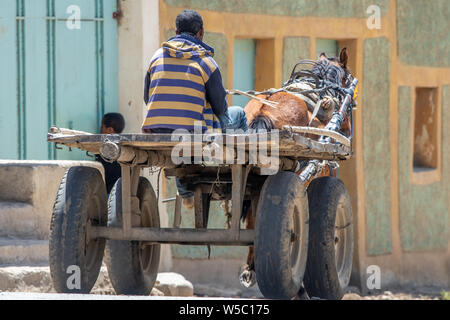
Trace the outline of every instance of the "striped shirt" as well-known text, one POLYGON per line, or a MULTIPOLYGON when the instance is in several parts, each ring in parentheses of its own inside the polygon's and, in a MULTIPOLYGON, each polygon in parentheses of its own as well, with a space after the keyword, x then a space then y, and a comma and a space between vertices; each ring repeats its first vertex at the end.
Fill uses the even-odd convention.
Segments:
POLYGON ((141 129, 181 129, 194 130, 194 124, 201 124, 202 132, 220 129, 218 118, 228 108, 225 97, 226 96, 218 66, 213 58, 214 50, 195 38, 185 35, 180 35, 170 39, 156 52, 151 61, 147 72, 144 99, 147 105, 147 114, 141 129))

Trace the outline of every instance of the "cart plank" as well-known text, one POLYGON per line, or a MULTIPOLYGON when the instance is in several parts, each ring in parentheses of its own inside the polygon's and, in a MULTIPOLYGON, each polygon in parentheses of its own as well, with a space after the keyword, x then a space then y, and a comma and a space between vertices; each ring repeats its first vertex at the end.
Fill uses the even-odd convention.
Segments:
POLYGON ((278 152, 280 157, 288 157, 294 159, 346 160, 352 157, 352 149, 341 144, 328 142, 326 143, 314 140, 302 134, 292 132, 288 130, 279 131, 275 133, 217 134, 206 134, 202 135, 194 134, 189 134, 183 135, 178 141, 172 134, 139 134, 135 133, 127 134, 116 134, 108 135, 84 133, 80 134, 76 130, 73 134, 69 131, 62 130, 61 132, 54 133, 50 131, 47 136, 47 141, 60 145, 83 150, 96 154, 100 153, 100 148, 105 141, 110 141, 122 146, 127 146, 142 150, 161 151, 169 151, 181 143, 193 147, 195 143, 201 143, 203 147, 213 143, 223 141, 224 143, 229 140, 233 141, 235 150, 239 148, 243 148, 247 151, 254 147, 255 141, 266 142, 269 156, 274 151, 273 147, 278 145, 278 152))

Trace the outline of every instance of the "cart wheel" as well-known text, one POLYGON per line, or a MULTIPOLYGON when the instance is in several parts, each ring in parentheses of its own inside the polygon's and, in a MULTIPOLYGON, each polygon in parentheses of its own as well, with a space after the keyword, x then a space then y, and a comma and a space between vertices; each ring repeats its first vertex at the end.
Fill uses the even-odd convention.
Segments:
POLYGON ((106 187, 101 174, 97 169, 89 167, 72 167, 65 174, 60 184, 53 210, 50 229, 49 242, 49 259, 51 276, 55 290, 61 293, 89 293, 96 281, 100 271, 105 245, 105 239, 86 240, 86 225, 89 220, 93 226, 107 226, 107 204, 106 187))
POLYGON ((349 284, 352 266, 353 246, 353 239, 352 208, 349 195, 342 181, 333 177, 322 177, 313 180, 308 188, 308 197, 310 214, 308 260, 305 275, 305 285, 308 295, 325 299, 342 299, 345 289, 349 284))
MULTIPOLYGON (((149 295, 155 283, 159 266, 160 254, 160 244, 142 246, 142 242, 136 241, 108 240, 106 251, 106 264, 111 282, 117 294, 136 295, 149 295)), ((153 189, 149 181, 145 177, 140 177, 139 180, 137 196, 139 199, 139 206, 141 213, 141 227, 154 227, 158 228, 160 224, 157 200, 153 189)), ((112 189, 108 203, 108 227, 122 227, 122 181, 120 178, 112 189)))
POLYGON ((298 176, 290 172, 280 172, 275 175, 268 177, 263 186, 259 200, 256 219, 255 256, 255 267, 257 283, 262 293, 266 298, 289 299, 294 298, 301 286, 306 265, 308 242, 308 201, 305 188, 298 176))

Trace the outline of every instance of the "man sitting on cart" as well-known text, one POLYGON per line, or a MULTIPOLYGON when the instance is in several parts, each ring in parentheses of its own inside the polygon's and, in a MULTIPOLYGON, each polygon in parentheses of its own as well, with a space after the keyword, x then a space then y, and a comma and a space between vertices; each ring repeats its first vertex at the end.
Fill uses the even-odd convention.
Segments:
MULTIPOLYGON (((147 116, 142 126, 143 133, 170 133, 177 129, 184 129, 194 132, 194 124, 201 123, 203 132, 215 130, 248 130, 247 119, 242 107, 228 107, 226 96, 219 67, 213 58, 214 54, 214 49, 202 42, 204 33, 202 17, 196 12, 192 10, 185 10, 176 17, 176 36, 171 38, 158 49, 152 58, 147 73, 145 81, 144 100, 148 108, 147 116)), ((193 197, 194 193, 176 179, 179 194, 183 199, 183 203, 186 208, 191 209, 194 203, 193 197)))

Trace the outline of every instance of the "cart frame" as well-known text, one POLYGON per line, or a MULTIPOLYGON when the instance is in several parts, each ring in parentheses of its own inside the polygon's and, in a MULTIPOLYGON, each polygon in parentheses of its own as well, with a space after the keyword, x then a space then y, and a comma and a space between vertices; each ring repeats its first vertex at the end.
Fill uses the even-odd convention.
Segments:
MULTIPOLYGON (((106 189, 98 169, 77 167, 69 169, 61 182, 52 217, 50 249, 50 263, 54 285, 58 292, 72 292, 65 287, 67 265, 80 264, 85 275, 80 293, 89 292, 98 276, 106 243, 108 273, 118 294, 148 294, 155 283, 159 259, 160 244, 250 246, 247 264, 239 279, 246 288, 256 283, 256 276, 261 291, 266 297, 291 299, 301 288, 307 262, 309 219, 308 196, 305 183, 319 174, 322 169, 352 157, 351 140, 337 133, 301 127, 289 127, 281 131, 216 134, 184 134, 175 138, 173 134, 137 134, 99 135, 65 129, 51 128, 47 138, 49 142, 83 150, 87 153, 100 155, 106 161, 117 161, 121 167, 121 178, 111 192, 106 210, 106 189), (172 227, 160 228, 158 206, 159 200, 148 180, 141 178, 141 170, 147 167, 160 167, 167 177, 176 177, 194 193, 195 228, 181 228, 181 213, 182 199, 179 195, 165 201, 176 200, 172 227), (231 215, 227 211, 228 228, 218 229, 208 228, 210 201, 231 201, 231 215), (310 134, 329 135, 339 142, 311 140, 310 134), (241 228, 241 216, 249 214, 248 205, 251 209, 251 219, 246 228, 241 228), (302 176, 306 171, 308 178, 302 176)), ((338 196, 350 203, 345 188, 338 196)), ((315 232, 320 234, 323 227, 314 225, 315 232)), ((346 264, 344 278, 351 271, 346 264)), ((337 182, 327 185, 321 183, 318 188, 328 187, 337 182)), ((352 259, 347 253, 346 262, 352 259)))
MULTIPOLYGON (((198 228, 192 229, 180 228, 181 216, 181 197, 177 196, 175 202, 175 208, 174 223, 172 228, 138 228, 132 226, 132 213, 139 213, 138 201, 136 196, 140 167, 132 167, 125 165, 121 165, 122 173, 122 204, 123 228, 100 227, 89 225, 87 233, 89 239, 102 238, 117 240, 144 241, 150 244, 159 243, 200 244, 227 245, 253 245, 254 230, 240 230, 240 216, 242 209, 243 196, 242 195, 247 178, 248 170, 242 165, 231 165, 233 185, 232 200, 232 216, 230 229, 214 229, 198 228)), ((203 225, 202 217, 202 208, 197 205, 195 208, 195 222, 196 226, 203 225)), ((198 198, 201 194, 201 189, 200 192, 195 192, 195 204, 201 203, 198 198)))
MULTIPOLYGON (((139 214, 139 201, 136 195, 140 173, 142 168, 154 166, 169 167, 173 176, 181 175, 196 168, 200 169, 205 168, 200 165, 185 165, 181 168, 173 163, 170 158, 169 152, 179 141, 175 141, 170 134, 139 134, 97 135, 84 132, 52 127, 48 135, 47 140, 70 148, 75 147, 95 154, 99 154, 106 158, 117 160, 121 164, 122 182, 122 209, 123 221, 122 228, 102 227, 87 224, 87 239, 101 238, 117 240, 139 241, 150 245, 155 243, 228 245, 233 246, 248 246, 253 244, 255 235, 253 229, 240 229, 240 219, 246 191, 248 177, 251 172, 256 172, 264 166, 260 163, 250 164, 248 154, 251 147, 251 141, 263 141, 269 144, 275 141, 272 134, 249 133, 243 134, 209 134, 202 144, 203 149, 221 137, 223 142, 227 139, 233 139, 236 153, 240 147, 246 151, 246 163, 242 164, 235 163, 220 165, 217 170, 223 167, 228 167, 232 177, 227 182, 232 184, 231 195, 223 197, 232 201, 231 218, 231 224, 229 229, 207 229, 204 220, 208 220, 209 208, 204 208, 201 197, 214 182, 204 183, 197 186, 194 194, 195 212, 195 228, 180 228, 181 220, 181 197, 177 196, 175 202, 174 222, 172 228, 145 228, 133 227, 132 217, 134 213, 139 214)), ((303 134, 297 133, 296 127, 290 127, 277 133, 280 145, 279 154, 280 161, 279 166, 280 171, 295 171, 298 167, 298 160, 320 159, 325 160, 345 160, 351 157, 352 153, 351 148, 341 144, 331 143, 325 143, 310 139, 303 134)), ((196 141, 195 133, 184 137, 184 141, 196 141)), ((250 195, 253 205, 257 206, 257 197, 254 193, 250 195)))

